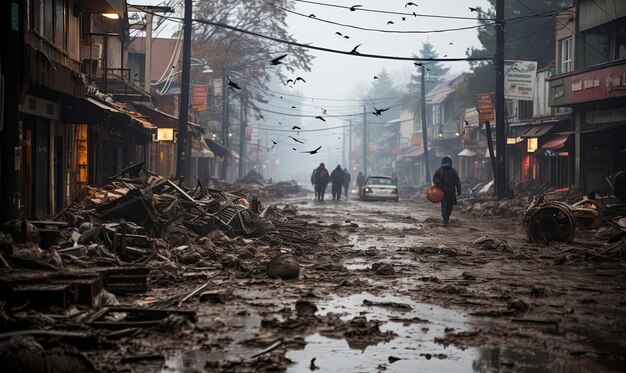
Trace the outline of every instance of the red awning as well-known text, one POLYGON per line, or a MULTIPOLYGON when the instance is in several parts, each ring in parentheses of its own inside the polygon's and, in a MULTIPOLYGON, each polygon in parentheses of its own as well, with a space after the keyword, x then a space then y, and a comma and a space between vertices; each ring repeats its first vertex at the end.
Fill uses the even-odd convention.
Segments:
POLYGON ((565 143, 568 139, 569 135, 559 135, 548 141, 541 146, 541 149, 558 149, 563 148, 565 143))

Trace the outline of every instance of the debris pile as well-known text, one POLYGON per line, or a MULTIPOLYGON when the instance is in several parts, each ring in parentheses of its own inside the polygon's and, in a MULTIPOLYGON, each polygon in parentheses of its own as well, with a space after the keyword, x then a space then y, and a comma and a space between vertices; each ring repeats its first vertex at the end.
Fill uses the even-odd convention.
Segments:
POLYGON ((195 267, 236 272, 241 277, 265 276, 287 279, 297 278, 300 272, 297 254, 318 243, 320 236, 307 222, 295 219, 295 210, 287 205, 282 211, 273 207, 263 207, 257 198, 240 193, 207 188, 199 183, 193 188, 185 188, 181 182, 158 176, 148 171, 140 177, 134 168, 114 178, 104 188, 90 188, 85 198, 63 210, 51 220, 37 221, 18 220, 6 223, 0 236, 0 265, 7 269, 0 274, 0 286, 6 290, 1 298, 15 305, 28 303, 30 307, 45 309, 53 305, 63 308, 75 303, 89 305, 103 289, 115 294, 147 291, 150 284, 175 279, 189 267, 195 267))

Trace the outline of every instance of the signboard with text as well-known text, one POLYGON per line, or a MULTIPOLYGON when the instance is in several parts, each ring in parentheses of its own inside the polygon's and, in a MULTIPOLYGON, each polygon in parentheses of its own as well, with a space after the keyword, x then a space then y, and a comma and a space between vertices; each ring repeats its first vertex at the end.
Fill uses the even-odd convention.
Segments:
POLYGON ((208 85, 192 85, 192 111, 207 111, 208 89, 209 89, 208 85))
POLYGON ((489 93, 484 93, 482 94, 476 94, 476 106, 478 113, 478 118, 480 122, 496 120, 495 119, 493 100, 493 94, 489 93))
POLYGON ((536 84, 537 62, 535 61, 522 61, 519 60, 505 63, 504 85, 504 94, 506 99, 523 100, 532 101, 536 84))
POLYGON ((578 73, 570 73, 550 79, 550 87, 549 106, 567 106, 572 104, 604 100, 608 98, 621 97, 626 96, 626 63, 622 63, 611 66, 585 71, 578 73))

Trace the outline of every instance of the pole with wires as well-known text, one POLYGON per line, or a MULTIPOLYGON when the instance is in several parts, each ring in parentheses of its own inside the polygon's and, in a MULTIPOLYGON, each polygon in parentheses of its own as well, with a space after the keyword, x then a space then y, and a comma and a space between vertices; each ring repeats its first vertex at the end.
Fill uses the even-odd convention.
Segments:
POLYGON ((179 113, 179 123, 177 145, 177 165, 176 176, 179 178, 184 178, 186 174, 189 157, 187 146, 188 126, 188 116, 190 77, 191 43, 192 9, 192 0, 185 0, 183 35, 183 59, 181 85, 179 113))
POLYGON ((368 143, 367 122, 366 118, 367 119, 366 107, 364 104, 363 109, 363 168, 364 176, 367 177, 368 165, 368 143))
POLYGON ((426 118, 426 96, 425 73, 425 67, 422 63, 421 68, 421 85, 420 90, 421 96, 420 103, 421 109, 422 137, 422 141, 424 160, 425 179, 423 184, 427 184, 430 183, 431 177, 429 156, 428 143, 428 138, 426 118))
POLYGON ((505 104, 504 87, 504 0, 496 0, 496 52, 495 61, 496 83, 495 96, 496 106, 495 110, 496 128, 496 171, 495 180, 496 194, 498 198, 504 198, 508 195, 507 186, 506 149, 506 131, 504 113, 505 104))

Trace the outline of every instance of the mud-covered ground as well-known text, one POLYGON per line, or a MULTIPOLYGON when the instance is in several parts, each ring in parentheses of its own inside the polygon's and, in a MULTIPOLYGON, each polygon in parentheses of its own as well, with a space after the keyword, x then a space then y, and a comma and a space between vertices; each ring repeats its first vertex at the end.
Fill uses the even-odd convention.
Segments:
MULTIPOLYGON (((273 201, 279 209, 286 209, 319 230, 322 238, 318 246, 282 247, 294 253, 302 265, 298 280, 276 280, 243 265, 225 265, 223 259, 185 267, 157 280, 151 291, 141 296, 119 298, 125 304, 143 304, 188 294, 201 285, 220 294, 207 302, 193 296, 180 307, 197 311, 198 320, 195 324, 177 320, 159 329, 146 329, 135 335, 123 337, 112 347, 85 351, 98 368, 107 371, 168 372, 224 371, 365 372, 394 372, 508 372, 532 371, 575 372, 626 371, 626 261, 585 255, 585 249, 598 249, 604 242, 596 241, 592 234, 578 234, 575 243, 541 247, 528 243, 520 222, 501 218, 481 218, 455 211, 450 226, 443 227, 437 205, 401 202, 316 201, 310 196, 273 201), (149 354, 165 355, 165 360, 119 361, 123 356, 149 354)), ((246 259, 262 258, 263 247, 256 247, 246 259)))

